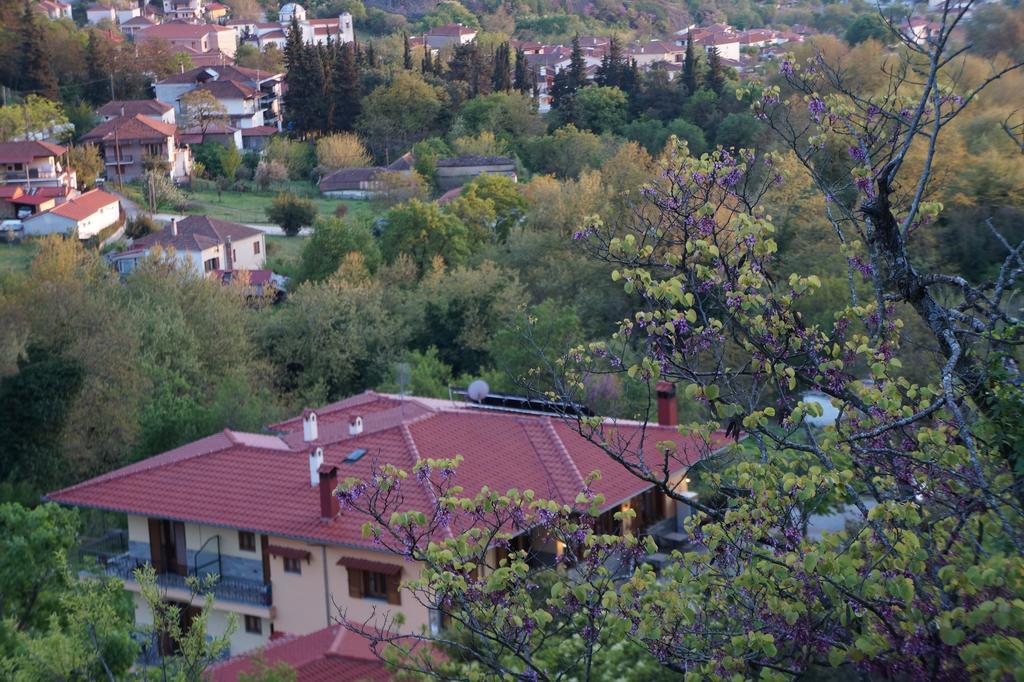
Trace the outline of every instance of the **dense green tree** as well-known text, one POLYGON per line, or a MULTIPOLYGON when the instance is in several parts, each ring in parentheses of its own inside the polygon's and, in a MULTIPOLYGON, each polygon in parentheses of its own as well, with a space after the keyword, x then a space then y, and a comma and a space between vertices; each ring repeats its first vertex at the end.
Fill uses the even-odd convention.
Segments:
POLYGON ((414 143, 431 135, 437 128, 438 121, 447 100, 443 90, 427 83, 417 75, 407 72, 400 72, 395 74, 391 82, 374 89, 362 102, 362 112, 357 123, 357 129, 368 146, 379 159, 386 161, 395 157, 414 143))
POLYGON ((589 131, 581 130, 570 124, 560 128, 550 135, 532 138, 524 143, 523 154, 526 165, 535 172, 544 173, 551 173, 563 178, 575 178, 585 169, 597 167, 606 155, 607 149, 601 138, 589 131))
POLYGON ((579 127, 590 130, 598 134, 616 132, 626 123, 628 112, 628 101, 624 92, 617 87, 601 86, 591 86, 580 91, 576 97, 576 106, 578 113, 579 127))
POLYGON ((55 100, 59 98, 58 83, 53 71, 51 56, 47 49, 45 33, 37 12, 30 3, 26 0, 21 25, 20 77, 18 81, 20 88, 25 94, 35 94, 55 100))
POLYGON ((89 31, 85 54, 85 82, 83 86, 85 99, 93 105, 98 106, 110 100, 112 96, 110 79, 110 69, 114 61, 114 51, 109 42, 103 39, 101 33, 97 30, 89 31))
POLYGON ((428 271, 434 259, 439 257, 446 264, 453 266, 463 263, 478 242, 458 217, 442 210, 434 203, 425 203, 416 199, 391 209, 384 218, 384 225, 381 240, 381 252, 386 262, 393 262, 401 256, 408 256, 422 273, 428 271))
POLYGON ((538 383, 537 376, 551 377, 551 369, 583 336, 579 317, 575 309, 556 300, 548 299, 523 311, 515 317, 513 323, 496 334, 489 349, 494 367, 505 376, 504 385, 491 388, 517 393, 539 390, 552 390, 556 386, 544 382, 538 383))
POLYGON ((845 40, 851 45, 857 45, 867 40, 872 39, 884 44, 892 43, 895 38, 893 32, 883 18, 875 13, 859 15, 850 25, 845 34, 845 40))
POLYGON ((380 264, 381 258, 379 247, 370 229, 364 225, 356 224, 335 218, 321 217, 315 221, 313 234, 303 247, 299 275, 299 281, 320 281, 328 278, 335 273, 350 253, 360 253, 365 266, 372 274, 380 264))
POLYGON ((296 236, 302 228, 312 225, 317 215, 316 207, 310 199, 289 193, 280 193, 266 210, 266 214, 269 220, 280 226, 287 236, 296 236))
POLYGON ((596 72, 594 81, 597 85, 621 88, 624 84, 628 67, 628 60, 622 53, 621 46, 617 38, 613 35, 609 40, 608 47, 596 72))
POLYGON ((410 351, 402 358, 400 363, 395 363, 388 380, 379 386, 377 390, 392 393, 403 391, 408 395, 439 398, 447 397, 453 381, 452 368, 439 359, 437 347, 429 347, 426 351, 414 350, 410 351), (403 363, 407 370, 401 367, 403 363))
POLYGON ((716 130, 715 143, 723 147, 735 149, 750 148, 754 145, 755 140, 762 129, 762 125, 753 115, 745 113, 730 113, 719 124, 716 130))

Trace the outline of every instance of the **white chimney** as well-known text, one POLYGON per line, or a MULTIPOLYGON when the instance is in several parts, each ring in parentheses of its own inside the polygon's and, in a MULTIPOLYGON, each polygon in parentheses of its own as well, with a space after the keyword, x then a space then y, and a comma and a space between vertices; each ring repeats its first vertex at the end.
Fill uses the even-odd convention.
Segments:
POLYGON ((172 218, 170 222, 170 232, 172 236, 178 236, 177 220, 176 218, 172 218))
POLYGON ((303 436, 304 442, 310 442, 318 440, 318 430, 317 415, 315 411, 307 408, 303 413, 303 436))
POLYGON ((363 420, 361 416, 356 416, 349 424, 349 435, 352 436, 361 434, 363 431, 363 420))
POLYGON ((324 461, 324 453, 322 447, 317 447, 310 452, 309 462, 309 466, 311 486, 319 486, 320 483, 319 468, 324 461))

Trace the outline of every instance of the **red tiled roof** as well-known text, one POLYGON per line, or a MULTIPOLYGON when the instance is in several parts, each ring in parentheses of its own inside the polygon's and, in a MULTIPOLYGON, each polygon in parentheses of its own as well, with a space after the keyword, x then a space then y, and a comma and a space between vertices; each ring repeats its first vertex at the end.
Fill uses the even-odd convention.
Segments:
POLYGON ((122 28, 129 27, 147 27, 156 25, 156 22, 146 16, 136 16, 120 24, 122 28))
POLYGON ((176 126, 160 121, 155 120, 141 114, 137 114, 133 116, 119 117, 100 124, 84 135, 81 141, 102 141, 123 143, 129 141, 164 141, 169 137, 175 136, 177 132, 176 126))
POLYGON ((476 34, 477 30, 458 24, 448 24, 446 25, 438 26, 431 29, 425 34, 428 36, 436 36, 453 37, 472 34, 476 34))
POLYGON ((233 31, 233 29, 213 24, 196 24, 184 22, 168 22, 142 29, 137 32, 137 37, 148 38, 175 39, 197 39, 212 33, 224 31, 233 31))
MULTIPOLYGON (((87 218, 103 208, 119 202, 118 198, 101 190, 94 189, 51 209, 48 213, 77 221, 87 218)), ((50 196, 43 200, 52 199, 50 196)))
POLYGON ((247 99, 255 97, 259 95, 259 91, 245 84, 232 80, 217 79, 207 81, 196 88, 198 90, 208 90, 216 99, 247 99))
POLYGON ((361 183, 370 181, 378 174, 386 172, 386 167, 359 167, 340 169, 332 172, 321 179, 318 185, 320 191, 330 191, 359 190, 361 183))
POLYGON ((20 185, 5 185, 0 187, 0 199, 11 200, 20 196, 25 193, 20 185))
POLYGON ((124 116, 131 117, 137 114, 142 114, 148 116, 160 116, 172 110, 172 106, 154 99, 142 100, 112 101, 101 107, 97 112, 102 116, 124 116))
POLYGON ((199 251, 222 244, 230 237, 234 240, 244 239, 260 234, 259 230, 237 223, 201 216, 193 215, 177 221, 177 235, 173 234, 169 227, 135 240, 134 245, 146 248, 158 246, 166 248, 173 248, 178 251, 199 251))
MULTIPOLYGON (((497 490, 533 489, 538 496, 572 504, 587 474, 598 468, 604 475, 592 488, 606 496, 608 509, 650 487, 611 461, 600 447, 582 437, 569 425, 552 415, 505 412, 452 401, 390 396, 369 391, 318 410, 318 445, 324 449, 325 463, 338 466, 340 477, 369 478, 374 466, 389 463, 410 471, 419 458, 465 457, 456 478, 469 496, 486 486, 497 490), (349 420, 361 415, 364 426, 361 434, 349 435, 349 420), (356 448, 367 452, 355 462, 343 461, 356 448)), ((284 432, 280 437, 243 435, 227 431, 48 495, 50 500, 67 504, 246 530, 315 542, 379 550, 361 534, 362 517, 341 515, 329 522, 321 521, 318 487, 310 485, 308 459, 309 443, 304 443, 301 416, 271 427, 284 432)), ((642 437, 646 456, 658 457, 654 443, 673 440, 678 446, 669 467, 676 473, 696 461, 708 448, 673 428, 627 422, 607 422, 604 437, 638 446, 642 437)), ((413 482, 403 489, 405 508, 429 512, 433 503, 427 488, 413 482)))
POLYGON ((0 142, 0 162, 11 163, 23 163, 30 162, 34 159, 39 158, 64 155, 68 148, 46 142, 34 141, 23 141, 19 142, 0 142))
MULTIPOLYGON (((393 679, 384 664, 372 650, 367 639, 339 624, 302 636, 285 635, 270 642, 260 650, 265 662, 272 666, 281 661, 295 670, 297 682, 387 682, 393 679)), ((236 682, 241 674, 250 671, 253 653, 239 656, 211 666, 206 674, 212 682, 236 682)))

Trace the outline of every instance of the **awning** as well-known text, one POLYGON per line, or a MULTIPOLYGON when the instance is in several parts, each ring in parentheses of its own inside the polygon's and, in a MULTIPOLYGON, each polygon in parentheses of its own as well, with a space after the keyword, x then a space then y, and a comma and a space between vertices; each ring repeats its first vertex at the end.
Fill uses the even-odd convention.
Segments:
POLYGON ((380 573, 387 575, 399 575, 402 571, 402 566, 394 564, 379 562, 353 557, 343 557, 336 563, 338 565, 357 570, 380 573))
POLYGON ((286 558, 304 560, 309 562, 311 558, 311 553, 308 551, 296 548, 274 545, 269 545, 268 550, 271 555, 286 558))

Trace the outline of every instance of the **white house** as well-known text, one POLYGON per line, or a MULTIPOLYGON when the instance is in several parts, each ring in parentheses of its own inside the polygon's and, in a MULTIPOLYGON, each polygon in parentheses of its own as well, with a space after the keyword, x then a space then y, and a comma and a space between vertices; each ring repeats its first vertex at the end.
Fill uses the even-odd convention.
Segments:
POLYGON ((135 100, 111 101, 100 108, 96 111, 103 123, 120 117, 133 117, 137 115, 142 115, 154 120, 173 125, 176 123, 175 108, 169 104, 153 99, 147 100, 135 100))
POLYGON ((141 17, 141 10, 137 5, 126 9, 115 9, 117 24, 123 24, 135 18, 141 17))
POLYGON ((103 21, 108 21, 112 24, 116 23, 117 16, 115 10, 112 6, 99 4, 98 3, 87 6, 86 11, 87 20, 89 24, 97 24, 103 21))
POLYGON ((89 239, 118 221, 120 214, 120 205, 117 197, 100 190, 92 190, 67 201, 49 210, 32 216, 24 221, 24 230, 26 235, 37 236, 56 233, 68 235, 75 235, 81 240, 89 239))
POLYGON ((213 273, 217 271, 256 270, 261 269, 265 263, 266 253, 265 236, 260 230, 236 223, 210 218, 206 216, 190 216, 180 220, 174 220, 163 230, 135 240, 131 248, 111 258, 120 274, 128 274, 154 250, 161 249, 183 264, 190 265, 200 272, 213 273))

